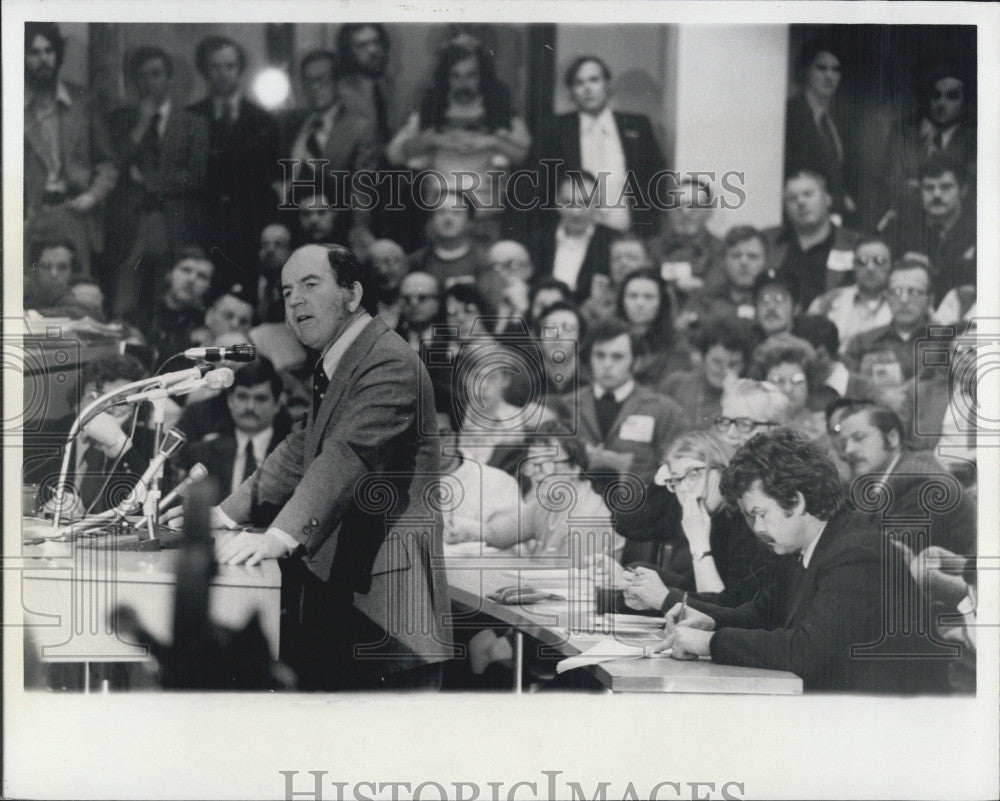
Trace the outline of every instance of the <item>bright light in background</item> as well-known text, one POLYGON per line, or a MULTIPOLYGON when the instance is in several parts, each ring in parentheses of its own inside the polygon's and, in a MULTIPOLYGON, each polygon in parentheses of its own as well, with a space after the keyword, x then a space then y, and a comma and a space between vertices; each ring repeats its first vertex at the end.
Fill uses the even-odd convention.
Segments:
POLYGON ((253 95, 264 108, 270 110, 276 109, 284 105, 291 92, 291 84, 285 71, 275 67, 269 67, 262 70, 253 78, 251 83, 253 95))

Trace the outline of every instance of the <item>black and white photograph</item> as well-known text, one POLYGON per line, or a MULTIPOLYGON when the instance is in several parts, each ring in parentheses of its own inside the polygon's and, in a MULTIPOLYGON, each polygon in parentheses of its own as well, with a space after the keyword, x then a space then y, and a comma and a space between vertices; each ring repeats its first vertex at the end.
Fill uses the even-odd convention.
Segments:
POLYGON ((507 799, 995 798, 1000 792, 1000 422, 1000 4, 905 2, 334 2, 13 2, 3 5, 3 799, 507 799))

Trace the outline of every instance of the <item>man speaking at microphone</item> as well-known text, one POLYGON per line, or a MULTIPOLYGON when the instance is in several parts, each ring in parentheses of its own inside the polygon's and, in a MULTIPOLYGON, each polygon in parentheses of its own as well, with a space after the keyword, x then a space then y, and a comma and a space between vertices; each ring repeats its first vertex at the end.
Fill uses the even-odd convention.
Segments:
POLYGON ((220 563, 255 565, 263 559, 289 557, 283 564, 283 582, 296 593, 289 631, 283 637, 281 657, 299 674, 299 688, 323 690, 440 687, 441 663, 451 657, 451 637, 442 620, 449 607, 443 568, 432 566, 432 556, 441 554, 441 519, 424 501, 437 472, 437 457, 431 442, 421 442, 420 433, 434 431, 435 413, 430 377, 412 349, 372 313, 376 300, 372 271, 344 247, 308 244, 293 253, 281 272, 286 321, 303 345, 321 354, 315 366, 312 410, 304 427, 295 431, 213 512, 213 523, 230 528, 258 519, 261 512, 276 512, 265 533, 241 532, 216 544, 220 563))

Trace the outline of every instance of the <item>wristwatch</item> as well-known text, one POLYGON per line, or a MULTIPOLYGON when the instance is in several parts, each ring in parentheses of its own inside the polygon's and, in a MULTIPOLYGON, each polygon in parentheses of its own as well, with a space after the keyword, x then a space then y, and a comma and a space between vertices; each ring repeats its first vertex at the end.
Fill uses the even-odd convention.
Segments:
POLYGON ((713 555, 711 550, 707 550, 702 552, 692 552, 692 556, 695 561, 700 561, 707 556, 711 556, 713 555))

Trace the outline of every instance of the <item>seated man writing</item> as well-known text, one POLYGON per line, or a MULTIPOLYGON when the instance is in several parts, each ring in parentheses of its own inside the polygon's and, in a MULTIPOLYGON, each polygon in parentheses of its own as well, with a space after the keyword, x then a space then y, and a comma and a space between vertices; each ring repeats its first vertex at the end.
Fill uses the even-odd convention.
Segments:
POLYGON ((802 677, 805 691, 924 692, 942 689, 945 660, 913 658, 917 639, 900 634, 892 637, 896 659, 877 658, 874 645, 886 639, 886 633, 911 631, 883 613, 883 607, 906 613, 903 603, 886 602, 886 591, 916 593, 902 564, 883 566, 884 560, 900 559, 895 550, 864 517, 846 510, 837 470, 820 448, 789 428, 781 428, 754 436, 733 456, 720 487, 729 502, 738 505, 758 539, 774 553, 800 555, 771 586, 762 588, 754 599, 733 609, 694 602, 686 608, 677 603, 667 614, 667 636, 657 649, 671 648, 674 658, 709 657, 717 663, 790 671, 802 677), (885 583, 883 576, 899 577, 897 583, 885 583))

